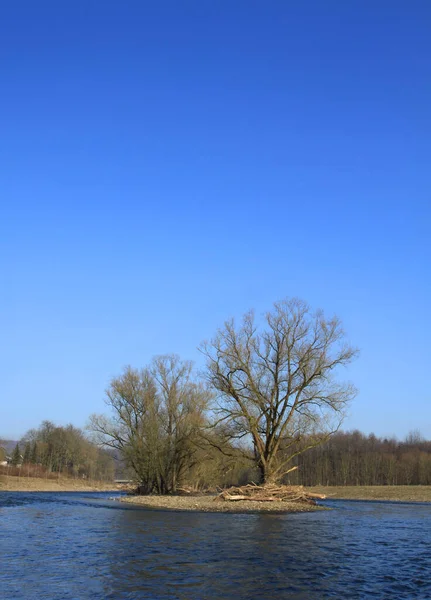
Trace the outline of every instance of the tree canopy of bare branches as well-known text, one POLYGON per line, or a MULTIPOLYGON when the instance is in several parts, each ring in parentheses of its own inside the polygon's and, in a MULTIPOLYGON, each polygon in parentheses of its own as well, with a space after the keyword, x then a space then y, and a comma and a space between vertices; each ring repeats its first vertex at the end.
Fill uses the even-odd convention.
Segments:
POLYGON ((167 493, 174 492, 187 471, 194 465, 198 448, 194 442, 204 422, 205 413, 209 399, 209 393, 203 384, 192 379, 192 363, 180 360, 175 354, 155 357, 149 366, 139 370, 127 367, 122 374, 112 380, 106 392, 106 402, 111 410, 111 417, 93 415, 90 420, 90 428, 97 436, 99 443, 119 450, 126 461, 132 468, 142 491, 146 493, 167 493))
POLYGON ((301 447, 301 452, 326 440, 341 424, 347 404, 355 396, 356 390, 351 384, 337 381, 338 369, 347 365, 355 358, 357 351, 345 342, 345 335, 340 322, 336 317, 327 319, 321 311, 313 312, 306 303, 298 299, 287 299, 274 305, 273 310, 265 315, 263 327, 259 327, 252 312, 247 313, 238 327, 233 320, 226 322, 213 339, 203 344, 201 350, 206 357, 208 381, 218 394, 215 425, 231 440, 236 440, 250 457, 250 441, 253 448, 253 459, 260 471, 263 483, 278 481, 289 469, 289 463, 301 447), (307 438, 307 445, 298 443, 307 438))

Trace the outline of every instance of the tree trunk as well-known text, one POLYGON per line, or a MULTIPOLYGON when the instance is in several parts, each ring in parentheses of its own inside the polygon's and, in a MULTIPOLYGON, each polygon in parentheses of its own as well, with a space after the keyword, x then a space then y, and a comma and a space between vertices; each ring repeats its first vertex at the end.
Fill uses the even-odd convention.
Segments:
POLYGON ((271 464, 272 463, 265 462, 265 463, 261 461, 258 463, 258 467, 260 475, 260 483, 261 485, 273 483, 277 483, 277 478, 275 470, 271 464))

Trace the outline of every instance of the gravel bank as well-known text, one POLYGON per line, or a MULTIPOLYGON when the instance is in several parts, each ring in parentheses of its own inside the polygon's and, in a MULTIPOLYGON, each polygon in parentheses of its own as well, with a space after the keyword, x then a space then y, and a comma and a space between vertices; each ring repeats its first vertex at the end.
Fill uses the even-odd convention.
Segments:
POLYGON ((312 512, 318 510, 327 510, 322 507, 308 504, 301 502, 266 502, 244 501, 231 502, 215 501, 213 496, 204 495, 206 496, 129 496, 118 498, 122 502, 139 505, 161 510, 212 512, 247 513, 285 513, 312 512))

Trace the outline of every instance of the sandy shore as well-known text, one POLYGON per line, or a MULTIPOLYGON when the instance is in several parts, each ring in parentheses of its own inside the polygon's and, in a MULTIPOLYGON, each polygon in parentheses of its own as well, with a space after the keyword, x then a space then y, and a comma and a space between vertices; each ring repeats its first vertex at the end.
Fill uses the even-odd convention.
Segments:
POLYGON ((0 491, 17 491, 21 492, 52 491, 60 492, 75 491, 120 491, 124 487, 117 484, 104 482, 67 479, 56 479, 32 478, 8 476, 0 476, 0 491))
POLYGON ((203 495, 201 496, 128 496, 118 499, 122 502, 144 506, 162 510, 213 512, 246 513, 286 513, 309 512, 320 510, 326 510, 321 507, 301 502, 262 502, 248 501, 232 502, 214 501, 214 496, 203 495))
POLYGON ((318 486, 307 489, 313 492, 324 494, 329 498, 344 499, 371 500, 381 500, 411 502, 431 502, 431 486, 345 486, 333 487, 318 486))

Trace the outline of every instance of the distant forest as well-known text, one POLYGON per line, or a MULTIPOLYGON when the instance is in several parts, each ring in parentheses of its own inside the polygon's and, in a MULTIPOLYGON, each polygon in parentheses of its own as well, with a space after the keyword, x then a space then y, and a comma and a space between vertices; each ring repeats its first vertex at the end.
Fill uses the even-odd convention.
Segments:
MULTIPOLYGON (((366 435, 356 430, 349 432, 338 432, 331 436, 327 442, 299 453, 290 463, 298 468, 285 476, 284 481, 293 485, 354 486, 390 485, 431 485, 431 441, 425 439, 416 431, 411 433, 402 441, 392 438, 378 437, 373 434, 366 435)), ((233 469, 234 478, 227 483, 234 485, 238 483, 243 484, 258 477, 258 473, 245 468, 241 470, 233 469)), ((301 445, 306 446, 308 440, 304 439, 301 445)), ((229 471, 225 475, 229 479, 229 471)))
POLYGON ((300 454, 294 461, 299 469, 290 475, 290 482, 306 485, 327 485, 331 486, 356 485, 431 485, 431 442, 422 438, 418 431, 410 433, 404 441, 377 437, 373 434, 365 435, 358 431, 336 433, 325 443, 300 454))
POLYGON ((115 472, 115 462, 113 453, 99 447, 90 441, 84 432, 72 425, 58 426, 49 421, 44 421, 39 428, 28 431, 19 442, 0 441, 0 473, 14 475, 52 478, 56 476, 64 476, 84 479, 113 481, 115 472))

